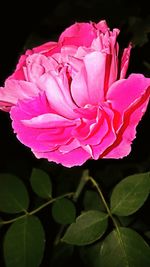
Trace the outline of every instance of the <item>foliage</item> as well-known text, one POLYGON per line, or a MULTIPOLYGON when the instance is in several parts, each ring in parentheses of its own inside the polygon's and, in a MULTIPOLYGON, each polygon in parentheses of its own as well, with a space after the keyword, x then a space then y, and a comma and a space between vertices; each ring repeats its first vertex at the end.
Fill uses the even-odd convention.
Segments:
POLYGON ((3 234, 3 250, 6 267, 17 267, 21 266, 26 267, 34 266, 32 267, 44 266, 45 256, 44 251, 49 250, 48 244, 49 232, 51 233, 52 227, 51 223, 46 222, 42 215, 44 210, 49 213, 51 209, 53 228, 55 231, 52 249, 52 253, 49 258, 50 266, 56 266, 61 259, 61 266, 69 266, 70 260, 74 258, 76 254, 82 263, 88 266, 87 261, 83 258, 86 256, 90 264, 94 266, 108 267, 127 266, 131 267, 150 266, 150 248, 146 240, 147 238, 140 228, 140 232, 134 229, 133 219, 130 221, 130 215, 134 216, 134 222, 138 221, 138 213, 146 203, 150 190, 150 172, 139 173, 131 175, 120 180, 114 187, 107 196, 104 196, 99 184, 93 177, 91 177, 88 170, 83 171, 81 178, 77 179, 76 187, 73 191, 57 196, 57 192, 55 192, 56 196, 52 195, 53 182, 50 178, 49 174, 43 170, 34 168, 28 180, 23 182, 20 178, 6 173, 0 175, 0 197, 1 203, 0 207, 1 213, 0 230, 3 234), (31 196, 36 193, 35 208, 30 208, 31 196), (44 265, 40 265, 42 261, 44 265))

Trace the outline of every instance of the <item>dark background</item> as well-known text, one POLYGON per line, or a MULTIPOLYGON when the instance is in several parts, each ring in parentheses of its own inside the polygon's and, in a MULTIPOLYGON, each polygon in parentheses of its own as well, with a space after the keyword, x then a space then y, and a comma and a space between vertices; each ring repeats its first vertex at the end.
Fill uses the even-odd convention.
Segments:
MULTIPOLYGON (((147 0, 140 1, 130 0, 116 0, 112 1, 100 0, 80 0, 72 1, 66 0, 62 1, 56 0, 54 1, 18 1, 18 3, 14 1, 6 1, 1 3, 0 12, 0 85, 2 86, 5 80, 13 71, 20 55, 26 49, 37 45, 48 40, 55 40, 62 30, 77 21, 98 21, 102 19, 106 19, 111 28, 116 27, 121 28, 121 33, 119 37, 119 43, 122 48, 126 46, 131 39, 136 45, 132 50, 129 72, 140 72, 149 77, 150 70, 144 63, 150 63, 150 44, 148 31, 150 33, 150 17, 148 4, 147 0)), ((8 114, 0 112, 0 146, 1 152, 0 171, 13 170, 15 164, 22 166, 36 164, 36 160, 28 148, 25 147, 17 141, 12 131, 10 119, 8 114)), ((149 121, 150 111, 148 110, 138 128, 137 138, 134 142, 132 152, 127 160, 143 161, 149 157, 149 152, 150 144, 149 140, 150 132, 149 121)))

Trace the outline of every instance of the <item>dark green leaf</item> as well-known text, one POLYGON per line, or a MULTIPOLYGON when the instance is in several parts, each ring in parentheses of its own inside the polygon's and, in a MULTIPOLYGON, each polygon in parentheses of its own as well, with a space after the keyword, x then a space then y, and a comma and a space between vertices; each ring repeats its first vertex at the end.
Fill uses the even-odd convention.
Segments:
POLYGON ((77 216, 76 222, 70 225, 67 230, 62 240, 63 241, 70 244, 79 245, 85 245, 90 244, 99 239, 104 233, 107 227, 107 223, 108 215, 102 212, 101 212, 93 210, 85 212, 78 217, 77 216))
POLYGON ((84 209, 87 210, 94 210, 105 211, 105 208, 100 198, 97 193, 97 192, 91 190, 87 190, 85 193, 83 202, 84 204, 84 209))
POLYGON ((17 221, 11 225, 6 234, 4 241, 4 255, 6 266, 7 267, 38 267, 40 264, 42 260, 44 250, 45 240, 43 228, 40 221, 37 217, 33 216, 29 216, 24 218, 17 221))
POLYGON ((128 228, 124 228, 122 227, 120 228, 119 229, 119 234, 116 229, 110 233, 103 242, 101 248, 100 252, 101 262, 100 266, 103 267, 142 267, 140 266, 146 267, 150 266, 150 249, 149 247, 140 235, 136 232, 128 228))
POLYGON ((75 221, 76 213, 75 205, 69 200, 65 198, 61 198, 63 199, 60 199, 55 202, 54 203, 52 207, 52 214, 55 221, 61 224, 69 224, 75 221))
POLYGON ((150 174, 149 172, 147 173, 142 173, 129 176, 121 181, 114 189, 112 193, 111 200, 111 210, 114 214, 122 216, 127 216, 134 213, 135 212, 143 205, 149 194, 150 190, 150 174))
POLYGON ((51 181, 48 174, 42 170, 38 169, 33 169, 31 176, 31 180, 30 178, 32 188, 35 193, 42 198, 46 198, 45 199, 53 197, 52 196, 52 186, 51 181))
POLYGON ((5 212, 12 213, 16 213, 24 211, 28 209, 29 204, 29 200, 28 193, 25 186, 21 180, 15 176, 10 174, 1 174, 0 177, 0 211, 5 212))

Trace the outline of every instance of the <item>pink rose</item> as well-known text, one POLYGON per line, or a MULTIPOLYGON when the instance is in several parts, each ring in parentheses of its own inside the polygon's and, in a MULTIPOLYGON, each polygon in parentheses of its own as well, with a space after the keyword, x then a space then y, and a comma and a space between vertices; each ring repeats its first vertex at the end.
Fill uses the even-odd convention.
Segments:
POLYGON ((78 165, 82 165, 87 159, 111 158, 121 158, 129 154, 131 148, 131 144, 136 135, 136 127, 146 110, 150 95, 150 79, 145 77, 141 74, 132 74, 127 78, 125 78, 130 56, 131 45, 124 50, 121 60, 118 59, 119 46, 116 40, 119 33, 118 29, 110 30, 104 20, 97 23, 76 23, 64 31, 57 42, 50 42, 27 51, 25 55, 22 55, 15 71, 6 81, 4 87, 0 91, 0 105, 2 110, 9 111, 12 121, 12 126, 19 140, 24 144, 30 148, 37 158, 45 158, 68 167, 78 165))

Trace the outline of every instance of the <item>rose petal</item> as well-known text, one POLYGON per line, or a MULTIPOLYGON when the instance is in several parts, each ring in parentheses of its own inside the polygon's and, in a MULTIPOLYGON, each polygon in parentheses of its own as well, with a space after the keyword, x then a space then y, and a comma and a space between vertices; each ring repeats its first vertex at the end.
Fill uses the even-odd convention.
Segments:
POLYGON ((100 31, 105 34, 109 29, 109 28, 107 24, 106 20, 102 20, 96 24, 93 25, 97 27, 96 28, 100 31))
POLYGON ((62 153, 57 150, 50 152, 40 153, 34 150, 32 150, 32 151, 38 159, 39 158, 45 158, 49 160, 47 161, 52 161, 56 163, 59 163, 67 167, 80 166, 84 164, 90 157, 89 153, 87 152, 82 148, 78 148, 73 150, 68 153, 62 153))
POLYGON ((69 90, 68 80, 66 76, 66 70, 64 69, 65 70, 60 73, 52 72, 42 75, 38 83, 39 87, 45 91, 48 101, 52 109, 54 109, 56 113, 63 116, 67 118, 74 118, 77 116, 76 115, 73 111, 74 108, 76 108, 76 105, 73 103, 69 90))
POLYGON ((72 96, 77 105, 81 107, 87 104, 96 105, 101 102, 104 98, 104 85, 105 71, 104 67, 106 59, 106 54, 105 54, 98 52, 94 52, 89 54, 84 58, 84 65, 77 74, 74 78, 71 85, 71 90, 72 96))
POLYGON ((34 99, 30 101, 19 101, 18 105, 14 106, 11 110, 12 126, 14 130, 17 134, 17 138, 25 145, 40 152, 52 150, 56 147, 61 144, 66 144, 70 140, 72 128, 76 121, 70 121, 56 114, 47 114, 48 110, 51 112, 51 110, 45 98, 45 95, 40 95, 34 99))
POLYGON ((43 114, 33 118, 29 120, 21 120, 24 125, 30 127, 34 128, 38 128, 42 129, 45 128, 49 129, 59 127, 66 127, 74 125, 76 125, 76 121, 74 120, 69 120, 61 116, 56 114, 49 113, 47 114, 43 114))
POLYGON ((17 104, 18 100, 25 99, 30 99, 35 96, 37 96, 40 91, 39 91, 38 87, 34 84, 29 82, 16 80, 11 79, 7 79, 5 83, 5 87, 1 87, 0 90, 0 108, 2 109, 6 108, 3 105, 4 101, 6 104, 6 106, 8 106, 10 111, 11 106, 17 104))
POLYGON ((93 24, 87 23, 76 23, 74 24, 68 28, 60 35, 59 39, 59 43, 62 43, 62 45, 72 45, 81 46, 85 46, 87 47, 91 45, 92 41, 96 36, 96 31, 92 25, 93 24))
POLYGON ((49 56, 54 54, 55 53, 60 51, 60 48, 58 43, 56 42, 48 42, 44 44, 43 44, 32 49, 33 53, 40 53, 46 55, 44 56, 49 56))
POLYGON ((107 100, 111 103, 112 109, 116 110, 117 111, 122 115, 129 107, 132 104, 144 94, 149 86, 150 86, 150 80, 149 78, 145 78, 142 74, 132 74, 127 78, 129 79, 123 79, 115 82, 109 89, 107 96, 107 100))
POLYGON ((94 52, 85 56, 84 60, 86 72, 86 83, 87 81, 88 92, 91 106, 92 105, 96 105, 100 103, 104 100, 104 87, 105 71, 104 67, 106 63, 106 54, 104 53, 98 52, 94 52))
POLYGON ((150 93, 150 86, 145 93, 126 111, 124 115, 122 127, 120 129, 117 135, 116 141, 111 145, 113 146, 108 147, 102 156, 102 157, 107 158, 122 158, 126 156, 130 153, 131 149, 131 146, 132 142, 136 136, 136 129, 137 125, 141 119, 145 112, 149 101, 150 93))
POLYGON ((124 49, 123 54, 121 60, 121 64, 120 79, 121 79, 125 78, 129 63, 129 60, 132 46, 131 45, 130 43, 128 47, 124 49))
POLYGON ((98 158, 102 158, 103 157, 102 154, 105 150, 115 142, 116 138, 116 136, 113 125, 114 116, 114 112, 110 109, 106 107, 103 107, 105 111, 105 115, 107 119, 107 123, 108 127, 107 126, 107 131, 104 136, 99 143, 100 144, 94 145, 92 146, 93 156, 93 158, 97 160, 98 158))

